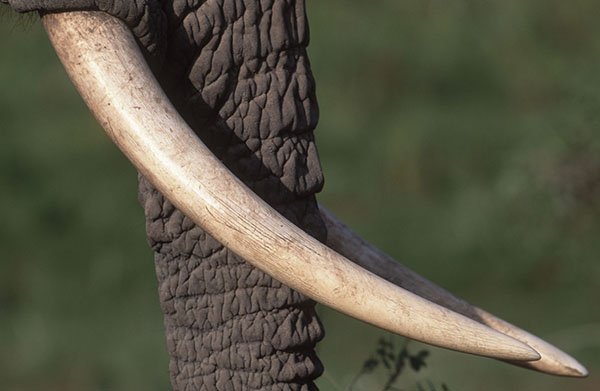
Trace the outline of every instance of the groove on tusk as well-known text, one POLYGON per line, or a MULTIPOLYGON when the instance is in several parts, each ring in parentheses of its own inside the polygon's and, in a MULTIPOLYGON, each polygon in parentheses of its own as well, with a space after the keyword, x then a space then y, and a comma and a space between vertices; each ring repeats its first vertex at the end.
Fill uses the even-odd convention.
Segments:
POLYGON ((541 356, 541 360, 529 362, 508 362, 527 368, 550 374, 563 376, 584 377, 588 375, 587 369, 572 357, 545 341, 459 298, 407 268, 361 237, 333 215, 330 211, 319 205, 320 211, 328 230, 327 245, 334 250, 362 267, 394 284, 418 295, 425 299, 468 317, 525 343, 537 351, 541 356))
POLYGON ((469 353, 503 359, 526 361, 539 359, 537 352, 523 343, 393 285, 349 261, 305 233, 276 212, 229 172, 198 138, 176 111, 153 76, 132 35, 122 22, 101 12, 75 12, 43 16, 44 25, 58 55, 79 92, 104 129, 140 172, 175 205, 212 236, 260 269, 302 293, 339 311, 392 332, 435 345, 469 353))

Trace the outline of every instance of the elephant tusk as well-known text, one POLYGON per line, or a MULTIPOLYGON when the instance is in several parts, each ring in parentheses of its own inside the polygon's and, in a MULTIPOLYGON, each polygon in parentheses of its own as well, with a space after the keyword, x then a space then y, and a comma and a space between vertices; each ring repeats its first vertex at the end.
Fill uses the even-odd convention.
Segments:
POLYGON ((326 244, 334 250, 371 272, 397 285, 426 299, 483 324, 523 342, 535 349, 541 356, 541 360, 529 362, 508 362, 527 368, 554 375, 578 377, 586 377, 588 373, 587 369, 572 357, 545 341, 455 296, 409 269, 361 237, 333 215, 330 211, 319 205, 322 217, 327 227, 328 235, 326 244))
POLYGON ((288 221, 252 192, 223 165, 198 138, 174 108, 154 77, 128 28, 119 20, 99 12, 74 12, 44 15, 43 20, 47 33, 72 81, 102 127, 141 173, 178 208, 212 236, 257 267, 298 291, 341 312, 395 333, 445 348, 506 360, 530 361, 539 359, 537 352, 525 344, 470 319, 424 299, 366 271, 313 238, 288 221))

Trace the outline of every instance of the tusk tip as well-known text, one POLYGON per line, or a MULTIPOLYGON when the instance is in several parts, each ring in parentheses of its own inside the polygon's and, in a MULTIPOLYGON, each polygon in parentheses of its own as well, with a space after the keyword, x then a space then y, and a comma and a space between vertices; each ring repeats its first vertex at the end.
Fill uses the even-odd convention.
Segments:
MULTIPOLYGON (((539 352, 529 345, 508 335, 502 333, 495 330, 492 330, 497 337, 500 337, 502 342, 496 340, 491 346, 495 345, 498 350, 512 357, 509 361, 519 363, 523 366, 526 366, 531 363, 537 362, 543 357, 539 352)), ((489 354, 482 354, 485 356, 492 358, 499 358, 489 354)), ((491 332, 492 328, 488 331, 491 332)))
POLYGON ((564 354, 559 358, 555 358, 552 369, 551 373, 561 376, 585 378, 589 375, 589 373, 585 366, 584 366, 571 356, 564 354))
POLYGON ((584 366, 571 356, 552 346, 549 346, 553 349, 550 349, 546 346, 533 346, 541 352, 541 359, 538 361, 533 361, 529 362, 509 360, 508 362, 522 367, 557 376, 584 378, 590 374, 584 366))
POLYGON ((566 365, 564 362, 556 362, 550 363, 546 362, 546 357, 542 357, 542 359, 538 361, 527 362, 521 361, 507 361, 510 363, 526 368, 557 376, 579 378, 583 378, 588 377, 589 373, 585 367, 575 360, 566 365))
MULTIPOLYGON (((563 354, 558 355, 558 354, 553 357, 553 366, 556 368, 555 373, 561 376, 574 377, 586 377, 590 374, 587 369, 573 357, 561 351, 559 352, 563 354)), ((542 359, 544 359, 544 355, 542 353, 542 359)))
POLYGON ((573 376, 578 377, 588 377, 589 373, 587 369, 582 365, 580 365, 579 368, 571 368, 572 370, 573 376))
POLYGON ((518 339, 526 343, 540 353, 543 358, 535 363, 522 363, 524 367, 559 376, 572 377, 587 377, 589 373, 587 369, 573 357, 548 342, 527 333, 523 339, 518 339))
MULTIPOLYGON (((525 343, 515 338, 483 325, 469 319, 477 329, 472 331, 478 336, 473 340, 467 339, 463 337, 454 339, 455 345, 451 346, 437 345, 444 347, 467 353, 513 362, 519 365, 524 366, 530 365, 534 362, 537 362, 543 357, 536 349, 525 343)), ((421 341, 432 344, 438 345, 429 340, 423 339, 421 341)))
POLYGON ((523 344, 526 349, 523 349, 523 353, 522 351, 523 356, 520 361, 530 362, 534 362, 539 360, 543 357, 536 350, 529 346, 525 344, 523 344))
POLYGON ((578 377, 579 377, 583 378, 588 377, 589 373, 587 369, 582 365, 580 363, 576 362, 577 366, 567 367, 565 368, 568 372, 567 376, 578 377))

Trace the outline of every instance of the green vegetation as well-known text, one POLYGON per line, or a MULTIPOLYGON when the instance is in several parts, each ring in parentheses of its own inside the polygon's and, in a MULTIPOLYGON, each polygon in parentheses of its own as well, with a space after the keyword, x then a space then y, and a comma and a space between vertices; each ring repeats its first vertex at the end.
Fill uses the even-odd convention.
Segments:
MULTIPOLYGON (((373 382, 369 386, 369 390, 377 389, 383 391, 404 391, 405 389, 397 387, 397 383, 406 376, 406 370, 409 369, 416 373, 426 366, 426 359, 429 355, 428 350, 421 350, 415 354, 411 354, 408 348, 409 339, 402 338, 395 336, 389 336, 389 338, 380 338, 377 344, 377 348, 363 364, 361 371, 356 375, 345 391, 354 391, 361 389, 360 384, 364 377, 369 376, 378 376, 377 380, 381 383, 380 387, 374 388, 373 382), (399 339, 403 342, 399 347, 396 343, 399 339)), ((439 388, 443 391, 448 391, 449 389, 447 385, 443 383, 437 388, 430 379, 416 381, 416 386, 419 391, 424 391, 426 386, 431 391, 435 391, 439 388)))
MULTIPOLYGON (((309 50, 318 87, 321 121, 316 134, 327 183, 319 200, 368 239, 420 273, 470 301, 555 343, 582 361, 593 375, 600 372, 600 117, 600 26, 597 22, 600 5, 596 0, 456 1, 423 0, 391 1, 328 0, 308 3, 312 40, 309 50)), ((7 14, 0 17, 0 258, 0 383, 3 389, 85 390, 168 389, 167 361, 151 253, 144 240, 143 213, 136 200, 136 172, 99 129, 64 74, 38 23, 7 14)), ((445 382, 451 390, 600 390, 598 379, 574 380, 545 376, 493 361, 428 347, 427 366, 416 373, 404 371, 398 380, 399 388, 415 390, 429 378, 436 386, 445 382)), ((382 332, 322 307, 320 311, 328 333, 318 349, 327 369, 319 384, 322 391, 342 391, 350 385, 381 338, 382 332)), ((382 379, 369 375, 360 379, 360 389, 381 389, 382 379)), ((425 347, 411 342, 411 352, 425 347)))

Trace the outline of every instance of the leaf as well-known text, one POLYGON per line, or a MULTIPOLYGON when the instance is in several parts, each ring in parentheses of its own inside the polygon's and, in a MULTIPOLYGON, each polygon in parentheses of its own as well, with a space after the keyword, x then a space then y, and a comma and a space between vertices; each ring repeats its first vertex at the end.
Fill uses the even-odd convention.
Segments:
POLYGON ((411 356, 410 358, 409 356, 410 362, 410 364, 412 368, 415 372, 418 372, 421 368, 426 366, 424 359, 418 356, 411 356))
POLYGON ((378 340, 380 346, 387 348, 392 348, 393 346, 391 342, 384 339, 385 338, 380 338, 379 341, 378 340))
POLYGON ((417 355, 419 357, 423 359, 429 355, 430 354, 429 351, 425 350, 421 350, 417 355))
POLYGON ((368 358, 363 365, 363 370, 361 370, 365 373, 369 373, 373 371, 379 364, 379 362, 377 359, 373 358, 368 358))

